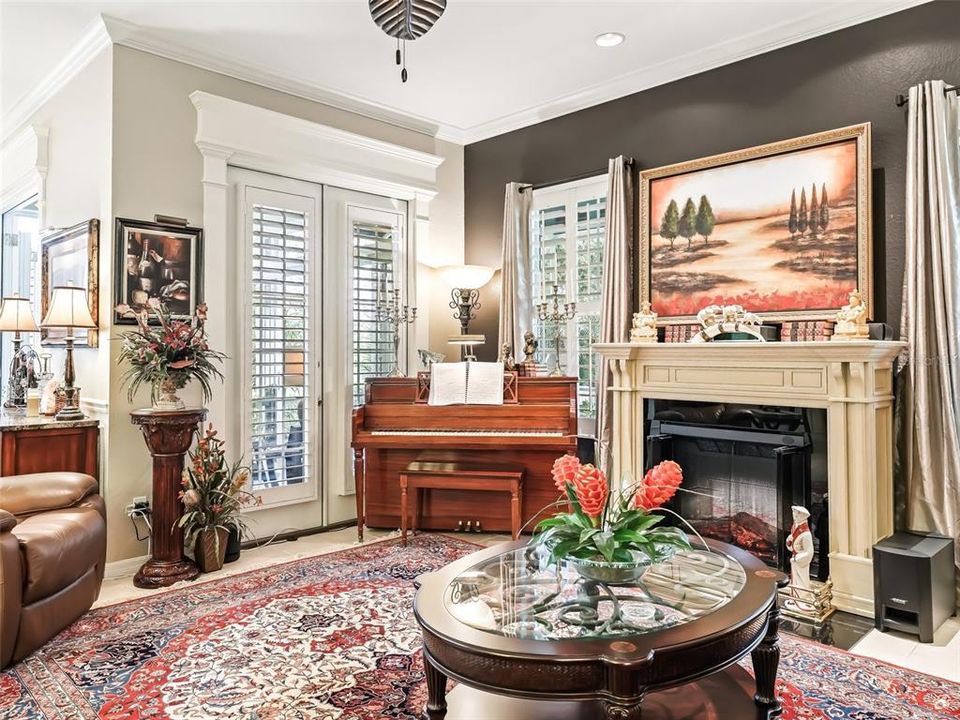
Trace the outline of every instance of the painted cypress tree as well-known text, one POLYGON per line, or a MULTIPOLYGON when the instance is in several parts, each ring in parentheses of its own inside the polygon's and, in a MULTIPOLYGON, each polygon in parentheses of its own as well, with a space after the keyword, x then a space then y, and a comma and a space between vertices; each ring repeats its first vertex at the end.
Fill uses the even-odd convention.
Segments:
POLYGON ((798 227, 798 215, 795 189, 792 189, 791 202, 788 226, 791 236, 791 240, 796 235, 798 227))
POLYGON ((822 185, 820 209, 819 224, 821 232, 825 232, 829 224, 830 216, 828 206, 828 198, 825 183, 822 185))
POLYGON ((811 190, 811 200, 808 226, 812 237, 816 238, 818 234, 820 217, 816 188, 813 184, 811 190))
POLYGON ((673 249, 675 240, 678 235, 679 213, 678 207, 676 201, 672 199, 667 208, 661 221, 659 234, 663 238, 669 241, 671 250, 673 249))
POLYGON ((712 208, 708 199, 705 195, 701 195, 699 206, 696 218, 696 231, 703 237, 705 244, 708 244, 709 237, 712 233, 716 223, 716 219, 713 213, 712 208))
POLYGON ((801 237, 802 237, 807 228, 808 217, 807 216, 807 206, 806 202, 805 189, 802 188, 801 193, 801 197, 797 223, 797 228, 801 237))
POLYGON ((697 210, 691 198, 687 199, 679 221, 678 230, 680 235, 687 239, 688 243, 688 252, 692 247, 692 238, 696 233, 696 222, 697 210))

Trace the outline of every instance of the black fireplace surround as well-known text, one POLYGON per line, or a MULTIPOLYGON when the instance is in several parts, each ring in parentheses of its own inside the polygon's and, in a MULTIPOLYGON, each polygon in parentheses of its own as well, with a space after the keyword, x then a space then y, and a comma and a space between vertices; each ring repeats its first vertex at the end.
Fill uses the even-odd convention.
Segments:
POLYGON ((682 489, 667 506, 678 513, 702 535, 744 548, 772 566, 789 571, 789 557, 785 545, 792 523, 792 505, 801 505, 809 509, 817 548, 812 572, 819 580, 828 577, 826 491, 825 472, 812 472, 812 459, 817 452, 825 462, 825 448, 819 447, 820 436, 812 430, 809 413, 822 411, 793 408, 663 401, 652 401, 647 438, 647 468, 664 460, 678 461, 684 472, 682 489))

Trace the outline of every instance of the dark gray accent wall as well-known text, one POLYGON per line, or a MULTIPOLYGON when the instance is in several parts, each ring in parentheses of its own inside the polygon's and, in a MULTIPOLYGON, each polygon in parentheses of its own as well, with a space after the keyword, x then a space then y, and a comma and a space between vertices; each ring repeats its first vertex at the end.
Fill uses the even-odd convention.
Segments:
MULTIPOLYGON (((904 258, 904 183, 906 152, 906 109, 895 107, 895 96, 922 80, 942 79, 951 84, 960 83, 960 1, 940 0, 615 100, 467 146, 465 152, 465 220, 466 262, 500 266, 504 183, 511 181, 546 183, 606 167, 608 158, 621 154, 635 157, 639 168, 650 168, 867 121, 873 123, 874 239, 876 318, 898 327, 904 258)), ((483 294, 484 307, 470 329, 496 339, 498 283, 493 281, 483 294)), ((495 341, 489 341, 484 355, 495 355, 495 341)))

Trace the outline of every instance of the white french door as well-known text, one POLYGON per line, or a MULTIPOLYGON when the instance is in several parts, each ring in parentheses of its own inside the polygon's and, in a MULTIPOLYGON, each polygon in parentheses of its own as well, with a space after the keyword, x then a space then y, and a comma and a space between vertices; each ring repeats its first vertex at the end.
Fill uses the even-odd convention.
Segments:
MULTIPOLYGON (((334 524, 355 518, 355 488, 350 448, 352 408, 361 401, 364 378, 388 374, 395 362, 392 328, 376 316, 377 287, 400 288, 402 303, 413 290, 407 275, 407 206, 405 202, 231 167, 230 180, 235 189, 238 247, 237 338, 232 354, 240 377, 238 442, 251 472, 251 490, 263 498, 263 505, 247 511, 252 531, 256 537, 269 537, 275 533, 334 524)), ((406 357, 405 333, 399 357, 406 357)))
POLYGON ((232 175, 237 184, 241 244, 239 258, 238 309, 239 343, 236 366, 240 375, 240 443, 250 471, 250 490, 262 498, 264 503, 250 517, 253 534, 263 537, 287 530, 324 525, 322 495, 324 467, 320 445, 324 420, 319 398, 323 382, 322 345, 323 282, 322 247, 322 189, 319 185, 239 170, 232 175))
POLYGON ((327 286, 327 303, 331 311, 325 314, 324 341, 327 347, 337 349, 327 364, 324 404, 331 420, 331 427, 326 439, 331 481, 325 492, 329 522, 335 522, 356 517, 354 466, 349 448, 352 410, 363 403, 365 378, 387 376, 395 365, 406 366, 408 326, 401 327, 399 353, 395 353, 393 325, 377 316, 377 298, 387 296, 395 287, 399 292, 399 304, 414 304, 415 290, 408 263, 407 202, 328 186, 324 194, 324 264, 340 271, 330 274, 327 286))

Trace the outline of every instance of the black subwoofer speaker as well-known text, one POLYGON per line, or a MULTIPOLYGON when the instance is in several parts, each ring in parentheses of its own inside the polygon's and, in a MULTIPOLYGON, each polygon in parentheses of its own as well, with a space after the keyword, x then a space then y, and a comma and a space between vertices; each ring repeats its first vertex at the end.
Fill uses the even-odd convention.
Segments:
POLYGON ((899 532, 874 544, 873 555, 875 606, 875 627, 881 631, 892 629, 918 635, 921 642, 932 642, 935 631, 955 610, 955 580, 953 539, 935 534, 912 532, 899 532))

